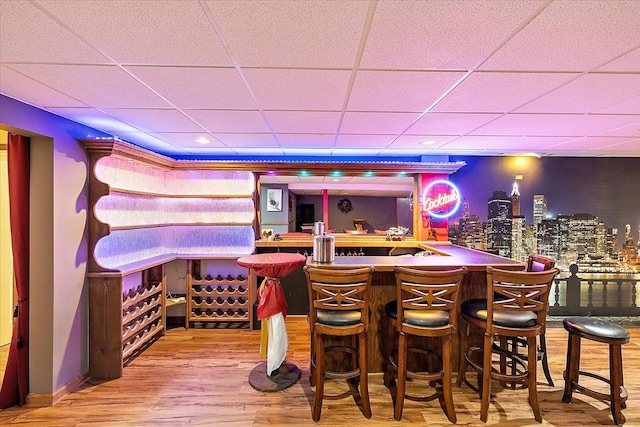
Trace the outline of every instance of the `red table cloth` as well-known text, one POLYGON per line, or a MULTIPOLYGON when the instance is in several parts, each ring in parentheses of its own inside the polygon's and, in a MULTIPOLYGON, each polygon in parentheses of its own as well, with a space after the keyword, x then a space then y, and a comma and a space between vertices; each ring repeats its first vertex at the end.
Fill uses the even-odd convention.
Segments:
POLYGON ((278 313, 282 313, 286 317, 287 304, 285 295, 281 285, 280 280, 305 263, 306 259, 302 254, 282 253, 270 253, 256 254, 240 258, 236 261, 241 266, 253 269, 257 275, 265 277, 264 281, 260 287, 258 295, 258 301, 257 316, 259 320, 264 320, 278 313))

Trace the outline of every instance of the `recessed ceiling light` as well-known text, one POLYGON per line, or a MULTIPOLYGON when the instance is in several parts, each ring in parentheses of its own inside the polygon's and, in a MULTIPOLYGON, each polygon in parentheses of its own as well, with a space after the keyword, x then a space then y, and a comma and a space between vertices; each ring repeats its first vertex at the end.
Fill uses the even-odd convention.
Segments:
POLYGON ((339 178, 333 178, 334 183, 335 182, 338 182, 339 180, 339 178))
POLYGON ((426 140, 419 143, 422 145, 432 145, 436 143, 436 141, 434 140, 426 140))
POLYGON ((195 142, 201 144, 210 144, 211 142, 210 140, 204 137, 200 137, 196 139, 195 142))

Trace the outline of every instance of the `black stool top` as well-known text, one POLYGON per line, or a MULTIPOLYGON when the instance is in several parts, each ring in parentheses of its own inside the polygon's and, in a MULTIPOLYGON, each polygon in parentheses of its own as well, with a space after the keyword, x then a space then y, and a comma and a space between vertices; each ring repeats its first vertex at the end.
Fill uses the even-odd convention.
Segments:
MULTIPOLYGON (((407 324, 420 327, 426 327, 424 328, 446 326, 449 322, 449 312, 442 310, 405 310, 404 315, 404 320, 407 324)), ((393 300, 386 304, 384 308, 387 316, 397 320, 398 315, 397 312, 397 300, 393 300)))
MULTIPOLYGON (((493 323, 497 326, 519 328, 531 328, 537 326, 537 315, 533 312, 527 311, 521 312, 517 311, 499 310, 493 311, 493 323)), ((487 299, 483 298, 476 298, 463 301, 460 310, 464 314, 482 322, 486 322, 488 313, 487 310, 487 299)))
POLYGON ((623 327, 612 322, 592 317, 570 317, 563 320, 564 328, 568 331, 578 333, 583 336, 597 340, 604 341, 620 342, 625 343, 629 341, 630 335, 628 331, 623 327))
POLYGON ((326 325, 342 327, 356 325, 361 322, 361 312, 358 310, 335 310, 317 309, 317 322, 326 325))

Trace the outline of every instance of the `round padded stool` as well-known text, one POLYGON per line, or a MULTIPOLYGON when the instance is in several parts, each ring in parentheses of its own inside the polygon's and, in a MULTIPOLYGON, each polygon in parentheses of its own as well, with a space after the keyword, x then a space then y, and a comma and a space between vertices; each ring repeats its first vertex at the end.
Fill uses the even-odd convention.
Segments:
POLYGON ((610 403, 611 411, 614 422, 618 425, 625 424, 625 418, 621 411, 625 408, 628 395, 624 387, 621 346, 629 342, 631 334, 624 328, 611 322, 591 317, 571 317, 563 320, 564 328, 569 332, 566 370, 563 375, 565 380, 565 386, 562 401, 570 404, 573 391, 579 392, 599 400, 610 403), (580 350, 581 338, 609 344, 610 372, 609 379, 596 374, 580 370, 580 350), (607 394, 589 389, 579 384, 579 375, 591 377, 609 384, 611 393, 607 394))

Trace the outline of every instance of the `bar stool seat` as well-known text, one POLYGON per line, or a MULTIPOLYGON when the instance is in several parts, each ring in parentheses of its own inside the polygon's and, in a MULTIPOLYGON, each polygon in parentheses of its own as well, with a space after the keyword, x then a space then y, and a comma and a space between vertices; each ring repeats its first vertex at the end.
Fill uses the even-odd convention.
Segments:
MULTIPOLYGON (((516 327, 520 328, 527 327, 532 327, 536 325, 537 317, 535 313, 530 311, 521 312, 519 311, 513 311, 495 310, 493 313, 493 322, 497 325, 507 327, 516 327)), ((487 299, 483 298, 476 298, 474 299, 466 300, 461 305, 461 312, 470 317, 483 322, 487 320, 487 299)))
POLYGON ((361 314, 359 310, 341 311, 317 309, 317 321, 322 324, 334 326, 350 326, 355 325, 359 323, 361 318, 361 314))
MULTIPOLYGON (((405 322, 408 324, 421 327, 429 327, 444 326, 449 323, 449 312, 442 310, 412 310, 405 312, 405 322)), ((394 300, 387 303, 384 308, 386 315, 397 322, 397 300, 394 300)))
POLYGON ((621 410, 625 408, 628 394, 624 386, 623 375, 621 346, 629 342, 630 334, 626 329, 614 323, 593 317, 571 317, 563 320, 564 329, 569 332, 566 369, 564 373, 565 385, 562 401, 570 404, 574 390, 604 402, 609 402, 613 419, 617 425, 623 425, 626 420, 621 410), (608 379, 594 373, 580 370, 580 350, 581 338, 609 344, 610 374, 608 379), (580 375, 591 377, 609 384, 610 394, 601 393, 578 384, 580 375))

